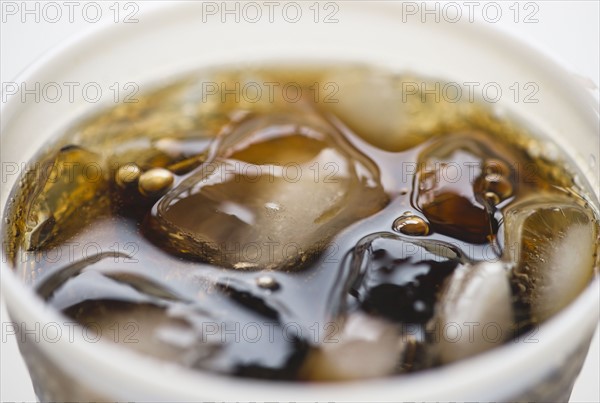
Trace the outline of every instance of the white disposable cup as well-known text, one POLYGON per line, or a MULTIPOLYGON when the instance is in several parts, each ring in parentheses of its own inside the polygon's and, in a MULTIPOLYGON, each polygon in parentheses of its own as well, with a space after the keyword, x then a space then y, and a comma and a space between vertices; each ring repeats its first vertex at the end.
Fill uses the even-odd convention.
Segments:
MULTIPOLYGON (((14 81, 29 83, 94 82, 107 89, 116 82, 152 83, 193 68, 239 62, 294 60, 357 61, 457 82, 497 83, 501 88, 509 88, 514 82, 538 84, 537 103, 514 102, 511 96, 503 96, 497 106, 514 114, 538 132, 553 139, 579 166, 593 203, 597 205, 599 187, 597 167, 600 146, 597 99, 557 62, 517 39, 489 27, 468 23, 422 23, 416 19, 404 20, 400 3, 340 2, 335 24, 317 23, 307 17, 294 24, 282 18, 259 22, 221 23, 218 18, 203 18, 203 5, 199 2, 187 2, 138 16, 138 24, 110 24, 49 53, 14 81)), ((148 358, 109 344, 87 342, 80 333, 50 341, 42 337, 38 343, 28 341, 20 345, 41 400, 194 401, 213 400, 296 401, 443 401, 567 400, 599 319, 599 282, 597 277, 571 305, 541 326, 532 343, 510 343, 479 356, 440 368, 407 376, 339 384, 301 384, 235 378, 184 369, 148 358)), ((16 95, 2 105, 2 163, 26 163, 43 144, 73 122, 113 101, 106 98, 96 104, 84 101, 24 102, 16 95)), ((63 317, 48 307, 21 282, 2 259, 2 290, 12 320, 28 329, 59 325, 63 335, 70 334, 63 317)), ((18 176, 3 171, 1 207, 3 211, 18 176)), ((306 13, 310 3, 302 3, 306 13)))

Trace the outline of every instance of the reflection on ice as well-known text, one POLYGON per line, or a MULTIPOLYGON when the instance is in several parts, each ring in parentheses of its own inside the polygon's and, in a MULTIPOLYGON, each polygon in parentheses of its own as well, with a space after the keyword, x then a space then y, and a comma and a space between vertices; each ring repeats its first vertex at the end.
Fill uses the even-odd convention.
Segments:
POLYGON ((218 140, 218 146, 209 160, 194 171, 155 206, 147 233, 152 234, 158 242, 176 254, 209 262, 223 267, 241 269, 284 269, 298 268, 321 251, 327 241, 343 228, 378 211, 389 201, 380 184, 377 167, 352 146, 327 122, 310 109, 299 108, 277 114, 249 116, 227 128, 218 140))
POLYGON ((545 195, 541 194, 523 201, 510 207, 506 214, 506 241, 508 257, 517 263, 512 280, 518 291, 520 300, 530 307, 533 323, 541 322, 563 308, 583 290, 592 276, 597 251, 598 233, 597 223, 588 210, 580 206, 573 198, 557 195, 545 195))

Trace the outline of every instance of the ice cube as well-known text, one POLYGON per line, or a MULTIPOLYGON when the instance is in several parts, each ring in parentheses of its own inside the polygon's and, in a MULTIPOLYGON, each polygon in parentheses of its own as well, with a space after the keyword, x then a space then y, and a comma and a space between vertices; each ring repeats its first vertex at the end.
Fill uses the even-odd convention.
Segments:
POLYGON ((89 340, 102 340, 123 345, 123 346, 159 359, 165 360, 187 366, 193 366, 203 359, 209 357, 215 349, 215 345, 203 342, 201 333, 188 320, 170 316, 166 307, 149 303, 137 303, 113 300, 86 300, 65 310, 65 314, 75 320, 88 329, 85 333, 89 340))
POLYGON ((376 165, 348 143, 341 134, 315 112, 303 106, 287 112, 251 116, 225 129, 213 155, 155 205, 145 231, 147 235, 176 254, 198 259, 224 267, 240 269, 270 269, 295 268, 319 253, 328 240, 343 228, 378 211, 388 203, 388 197, 379 182, 379 174, 376 165))
POLYGON ((362 277, 357 283, 353 292, 360 302, 362 309, 369 313, 381 316, 390 320, 408 323, 423 323, 431 318, 437 294, 444 280, 455 268, 459 263, 459 252, 455 252, 453 257, 448 257, 453 247, 433 241, 422 243, 410 242, 392 234, 382 234, 375 237, 368 237, 357 245, 353 263, 361 266, 362 277))
POLYGON ((340 118, 357 134, 372 145, 386 151, 396 152, 404 151, 423 143, 446 128, 459 124, 464 107, 461 102, 451 102, 441 92, 441 84, 412 77, 386 73, 379 71, 375 73, 366 71, 362 68, 358 67, 346 71, 336 72, 336 76, 326 77, 322 81, 327 83, 323 91, 324 97, 318 106, 340 118))
MULTIPOLYGON (((197 329, 201 329, 202 341, 219 348, 212 356, 198 363, 196 367, 227 374, 232 374, 256 378, 277 379, 295 379, 298 370, 304 359, 307 349, 306 339, 308 335, 306 328, 290 318, 290 310, 287 305, 292 303, 271 298, 271 290, 259 291, 249 283, 233 277, 221 277, 216 284, 213 292, 203 295, 195 306, 210 313, 211 319, 200 318, 192 321, 197 329)), ((244 273, 236 272, 237 277, 244 277, 244 273)))
POLYGON ((26 218, 26 227, 25 246, 27 250, 37 250, 47 248, 56 245, 72 236, 91 220, 109 213, 110 201, 107 195, 108 184, 107 179, 107 173, 100 155, 77 146, 71 145, 62 148, 47 159, 30 174, 38 175, 38 181, 31 193, 30 200, 25 205, 29 206, 26 218), (77 214, 77 220, 71 219, 77 214))
POLYGON ((473 265, 469 264, 460 266, 447 281, 441 293, 435 308, 435 316, 428 325, 428 333, 432 335, 435 354, 442 363, 448 363, 471 356, 489 349, 507 340, 512 334, 514 320, 512 306, 512 296, 509 281, 507 265, 499 262, 480 262, 473 265))
POLYGON ((533 324, 542 321, 556 313, 570 303, 588 284, 593 274, 595 261, 598 251, 598 224, 591 211, 579 205, 574 199, 556 194, 537 194, 509 208, 505 220, 506 253, 517 265, 513 272, 512 280, 519 293, 520 300, 530 307, 533 324))
POLYGON ((519 159, 509 150, 503 150, 490 143, 482 132, 448 134, 435 141, 422 151, 419 157, 416 184, 413 190, 413 197, 418 207, 427 218, 433 231, 445 235, 464 241, 476 244, 484 244, 493 240, 498 228, 499 217, 495 212, 496 205, 513 196, 517 190, 514 180, 515 176, 514 167, 519 159))
POLYGON ((195 300, 188 300, 173 293, 168 284, 128 273, 100 273, 92 269, 81 274, 60 287, 52 296, 50 303, 87 328, 91 339, 104 339, 163 360, 189 367, 205 369, 220 373, 262 378, 294 379, 307 351, 304 332, 295 322, 282 322, 277 312, 259 296, 254 296, 242 289, 218 284, 213 291, 198 289, 195 300))
POLYGON ((394 373, 401 366, 401 354, 404 348, 399 328, 391 322, 362 313, 353 313, 344 320, 330 324, 330 332, 319 346, 311 350, 300 372, 302 378, 315 381, 349 380, 380 377, 394 373))

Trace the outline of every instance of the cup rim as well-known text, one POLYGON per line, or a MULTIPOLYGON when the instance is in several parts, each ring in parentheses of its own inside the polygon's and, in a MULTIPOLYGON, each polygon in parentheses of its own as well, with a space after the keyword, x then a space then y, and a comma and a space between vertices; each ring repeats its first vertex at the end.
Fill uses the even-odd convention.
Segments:
MULTIPOLYGON (((127 380, 127 390, 153 394, 148 397, 151 401, 155 393, 164 396, 176 396, 186 399, 211 398, 219 400, 237 400, 242 393, 246 400, 279 400, 291 396, 298 400, 340 400, 367 401, 375 396, 382 401, 396 401, 400 397, 405 400, 425 400, 439 396, 460 396, 466 399, 479 396, 494 386, 499 378, 508 377, 518 384, 529 385, 528 378, 541 376, 535 365, 559 344, 588 318, 598 317, 600 302, 600 278, 596 269, 594 279, 578 297, 565 308, 539 326, 538 343, 509 343, 473 357, 441 367, 410 374, 370 380, 336 383, 314 384, 247 379, 179 367, 106 343, 89 344, 76 331, 74 343, 60 341, 45 352, 57 358, 71 357, 71 362, 62 362, 70 371, 79 372, 74 361, 84 359, 94 367, 93 375, 103 374, 107 377, 99 383, 108 385, 115 379, 127 380), (170 382, 159 383, 167 374, 170 382), (197 385, 211 385, 205 391, 197 385), (517 374, 515 361, 521 365, 517 374)), ((3 257, 0 268, 2 293, 9 309, 42 324, 57 323, 66 331, 63 315, 46 305, 31 289, 21 282, 3 257)), ((520 38, 501 29, 487 27, 483 24, 474 24, 476 30, 496 41, 515 47, 517 51, 530 53, 532 62, 551 70, 564 89, 577 92, 578 97, 590 93, 574 80, 563 62, 533 44, 531 40, 520 38)), ((120 28, 107 23, 89 29, 86 33, 63 42, 46 52, 17 76, 15 81, 26 82, 42 72, 48 64, 56 62, 60 59, 72 57, 91 43, 119 35, 120 28)), ((146 12, 144 18, 160 21, 166 12, 178 13, 183 4, 163 5, 146 12)), ((21 104, 13 97, 0 106, 0 112, 8 121, 21 104)), ((3 203, 0 209, 3 213, 7 203, 3 203)), ((563 358, 557 353, 556 362, 563 358)))

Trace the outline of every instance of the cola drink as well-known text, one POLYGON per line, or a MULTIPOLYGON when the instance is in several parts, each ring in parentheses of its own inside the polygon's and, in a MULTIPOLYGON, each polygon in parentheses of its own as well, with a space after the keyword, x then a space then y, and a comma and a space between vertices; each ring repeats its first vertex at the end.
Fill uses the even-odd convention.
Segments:
POLYGON ((508 118, 499 117, 482 102, 457 102, 412 93, 407 98, 405 82, 416 79, 376 69, 348 65, 289 69, 283 66, 201 72, 144 95, 140 103, 118 105, 76 126, 38 153, 15 189, 5 218, 6 252, 14 268, 47 303, 106 340, 165 361, 200 370, 265 379, 325 381, 368 378, 407 373, 450 363, 482 352, 524 334, 569 304, 588 284, 598 264, 598 217, 575 180, 576 170, 563 155, 544 152, 551 146, 508 118), (262 83, 295 90, 247 95, 262 83), (448 329, 457 329, 464 337, 449 337, 448 329))

